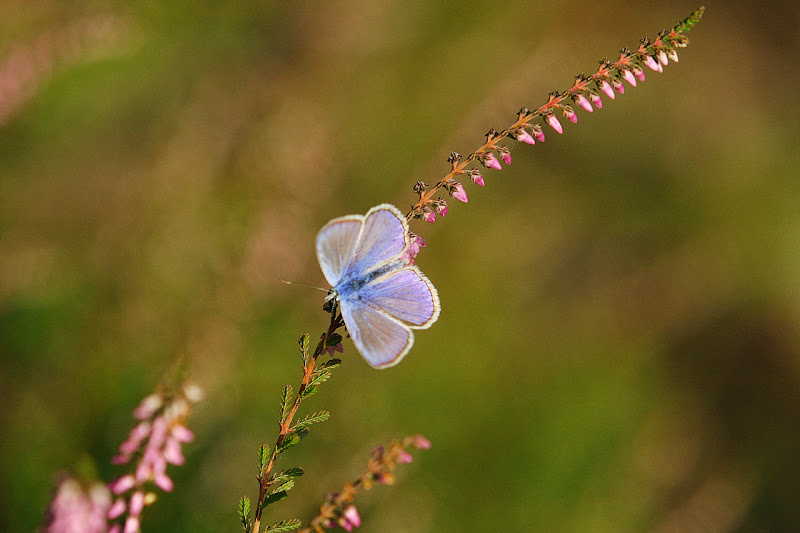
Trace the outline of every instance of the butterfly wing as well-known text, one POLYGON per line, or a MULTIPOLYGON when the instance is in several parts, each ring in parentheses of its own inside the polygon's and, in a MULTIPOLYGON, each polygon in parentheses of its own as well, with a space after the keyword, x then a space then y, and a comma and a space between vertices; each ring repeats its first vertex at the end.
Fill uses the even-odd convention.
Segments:
POLYGON ((398 363, 410 349, 414 341, 413 332, 406 326, 385 313, 357 299, 340 301, 340 308, 350 336, 357 349, 368 363, 375 368, 384 368, 392 366, 398 363))
POLYGON ((354 251, 353 261, 346 269, 355 277, 360 277, 384 264, 396 259, 405 251, 408 245, 408 227, 405 218, 397 208, 389 204, 381 204, 369 210, 364 219, 363 230, 354 251))
POLYGON ((364 217, 357 215, 352 215, 331 220, 319 232, 316 238, 316 250, 319 263, 326 279, 331 286, 335 286, 342 277, 347 266, 352 262, 357 244, 364 224, 364 217))
POLYGON ((382 310, 411 328, 418 329, 425 329, 437 320, 440 312, 440 304, 438 294, 435 288, 428 278, 415 266, 405 266, 399 269, 391 271, 386 275, 373 281, 361 288, 359 294, 362 301, 368 306, 382 310))

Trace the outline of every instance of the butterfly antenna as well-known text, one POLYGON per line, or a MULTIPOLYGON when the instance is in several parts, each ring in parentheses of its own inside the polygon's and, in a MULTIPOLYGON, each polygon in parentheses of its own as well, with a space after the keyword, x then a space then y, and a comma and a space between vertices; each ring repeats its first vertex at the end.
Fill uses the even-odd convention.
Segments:
POLYGON ((289 285, 296 285, 303 286, 325 292, 329 292, 329 290, 312 285, 300 282, 297 282, 281 279, 278 280, 282 282, 289 285))

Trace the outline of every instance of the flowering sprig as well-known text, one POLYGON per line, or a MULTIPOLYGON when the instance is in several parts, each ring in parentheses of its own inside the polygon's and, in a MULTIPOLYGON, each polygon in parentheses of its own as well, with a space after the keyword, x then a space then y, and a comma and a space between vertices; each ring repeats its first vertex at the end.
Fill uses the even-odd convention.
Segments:
MULTIPOLYGON (((310 337, 306 332, 301 336, 299 342, 303 373, 296 396, 290 384, 285 385, 281 398, 280 409, 279 431, 275 445, 271 448, 265 444, 259 447, 257 480, 259 484, 259 493, 254 515, 251 522, 251 503, 249 497, 243 496, 239 501, 238 514, 245 533, 260 533, 262 514, 265 507, 285 498, 294 486, 294 479, 303 475, 303 468, 294 467, 278 472, 274 471, 278 455, 296 444, 309 433, 310 426, 328 419, 331 414, 327 411, 318 411, 296 422, 295 417, 302 401, 317 392, 319 385, 330 378, 332 370, 341 365, 341 360, 332 356, 336 352, 342 352, 342 336, 335 332, 345 324, 333 300, 325 304, 331 316, 331 322, 327 331, 323 333, 313 353, 309 352, 310 344, 310 337), (317 359, 325 352, 332 357, 317 367, 317 359)), ((271 533, 294 530, 302 524, 299 520, 289 520, 275 523, 264 530, 271 533)))
POLYGON ((563 127, 558 118, 559 113, 573 123, 577 123, 578 118, 574 108, 567 102, 571 102, 588 112, 602 108, 603 104, 600 92, 613 101, 617 93, 622 95, 626 89, 623 80, 632 87, 645 80, 644 66, 659 74, 670 61, 678 62, 677 48, 687 47, 688 38, 683 34, 690 30, 702 17, 704 10, 702 6, 688 17, 674 26, 671 30, 664 30, 652 41, 646 37, 642 39, 635 52, 623 47, 617 60, 603 59, 595 73, 589 76, 577 75, 572 87, 565 91, 550 93, 545 104, 533 111, 525 107, 521 108, 515 121, 504 130, 499 132, 493 128, 486 134, 487 140, 481 147, 465 157, 456 152, 451 152, 448 158, 451 168, 444 178, 430 188, 423 182, 417 182, 412 190, 420 196, 406 216, 408 220, 419 218, 431 223, 435 221, 436 215, 445 216, 447 212, 447 204, 444 198, 434 196, 442 189, 447 190, 450 196, 464 203, 469 201, 462 183, 456 180, 458 176, 468 176, 476 185, 485 186, 485 181, 479 167, 467 168, 473 163, 477 162, 487 169, 502 170, 501 160, 506 164, 512 164, 509 146, 498 144, 506 138, 532 145, 545 140, 544 128, 533 120, 538 117, 557 133, 563 134, 563 127))
POLYGON ((65 474, 58 482, 53 498, 40 531, 50 533, 108 533, 107 513, 111 503, 110 491, 103 483, 94 482, 85 487, 78 479, 65 474))
POLYGON ((423 436, 419 435, 408 436, 393 442, 385 449, 381 446, 372 450, 368 463, 368 469, 357 479, 351 483, 346 483, 340 492, 329 494, 320 508, 319 514, 310 521, 299 533, 321 533, 327 528, 333 528, 340 527, 348 531, 361 526, 361 518, 353 502, 356 495, 373 487, 375 483, 386 485, 394 483, 395 477, 393 472, 397 465, 409 463, 414 459, 407 450, 410 446, 417 449, 429 449, 431 445, 430 441, 423 436))
POLYGON ((191 405, 202 399, 204 392, 197 385, 184 385, 174 392, 155 393, 147 396, 133 412, 134 417, 140 421, 130 433, 128 438, 120 447, 120 453, 111 460, 115 464, 134 464, 134 471, 123 475, 109 484, 109 489, 117 497, 108 510, 107 516, 110 521, 108 533, 136 533, 140 531, 141 515, 145 507, 155 502, 158 497, 152 485, 166 492, 171 492, 174 487, 172 479, 166 474, 167 464, 182 465, 186 461, 181 449, 182 445, 195 439, 193 432, 186 427, 185 422, 191 411, 191 405))

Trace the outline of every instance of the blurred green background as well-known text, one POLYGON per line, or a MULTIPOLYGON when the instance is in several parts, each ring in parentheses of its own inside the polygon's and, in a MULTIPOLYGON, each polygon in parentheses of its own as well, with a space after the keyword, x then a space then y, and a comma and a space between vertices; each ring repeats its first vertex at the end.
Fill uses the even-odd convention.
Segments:
MULTIPOLYGON (((235 503, 243 493, 255 498, 256 447, 275 438, 280 387, 300 379, 295 340, 303 330, 317 336, 327 324, 320 292, 278 283, 280 277, 324 286, 312 243, 325 221, 387 201, 408 209, 415 180, 434 183, 445 174, 450 149, 467 154, 481 144, 485 130, 508 126, 520 106, 539 107, 549 91, 570 87, 574 76, 686 17, 698 5, 684 2, 411 2, 365 0, 350 2, 79 2, 0 1, 0 478, 0 531, 30 531, 38 525, 58 470, 94 470, 106 480, 122 472, 108 463, 134 423, 129 412, 158 384, 176 356, 189 356, 192 379, 208 391, 189 421, 198 439, 186 447, 188 465, 169 469, 177 488, 145 512, 144 531, 236 531, 235 503)), ((411 227, 428 241, 417 262, 439 289, 443 312, 435 327, 418 333, 412 353, 396 368, 375 372, 346 340, 343 366, 304 409, 329 409, 333 416, 282 459, 307 470, 288 500, 271 508, 265 521, 312 517, 325 494, 361 474, 370 448, 404 434, 423 433, 434 445, 398 472, 398 484, 359 497, 365 531, 788 531, 800 524, 800 236, 798 76, 800 16, 794 2, 712 2, 676 63, 590 115, 578 109, 579 123, 535 146, 511 144, 514 163, 500 172, 487 172, 485 189, 468 184, 469 204, 452 203, 447 219, 411 227)))

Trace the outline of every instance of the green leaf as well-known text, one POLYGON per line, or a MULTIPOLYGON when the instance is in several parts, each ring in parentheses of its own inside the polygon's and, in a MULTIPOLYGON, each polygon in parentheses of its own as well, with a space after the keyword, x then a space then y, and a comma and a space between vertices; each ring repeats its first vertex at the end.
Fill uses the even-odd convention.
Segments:
POLYGON ((268 463, 269 459, 269 451, 270 449, 268 445, 262 444, 259 448, 258 464, 259 466, 259 474, 261 474, 268 463))
POLYGON ((281 402, 281 424, 283 424, 289 411, 292 398, 292 388, 290 384, 285 385, 282 393, 281 402))
POLYGON ((265 533, 281 533, 294 530, 299 528, 303 523, 298 519, 292 519, 275 523, 265 529, 265 533))
POLYGON ((325 421, 330 418, 330 413, 324 410, 323 411, 319 411, 305 417, 303 419, 296 423, 292 430, 293 431, 307 427, 312 425, 316 423, 325 421))
POLYGON ((302 476, 304 474, 304 470, 299 467, 294 467, 283 471, 274 476, 272 480, 273 483, 283 483, 294 478, 302 476))
POLYGON ((305 331, 301 336, 298 342, 300 350, 304 360, 308 357, 308 352, 310 341, 310 335, 305 331))
POLYGON ((290 479, 281 485, 276 489, 272 492, 276 493, 279 492, 284 492, 288 493, 292 488, 294 488, 295 484, 294 480, 290 479))
POLYGON ((248 497, 244 496, 239 500, 239 505, 238 512, 240 520, 242 523, 245 533, 250 533, 250 501, 248 497))
POLYGON ((342 360, 338 358, 332 358, 325 362, 326 363, 321 364, 318 370, 331 370, 341 365, 342 360))
POLYGON ((317 390, 318 390, 316 386, 309 385, 300 393, 299 398, 304 399, 317 392, 317 390))
POLYGON ((332 375, 330 371, 326 369, 322 369, 324 370, 319 370, 315 371, 312 377, 309 382, 307 387, 315 387, 320 384, 328 380, 332 375))
POLYGON ((285 499, 288 495, 286 491, 279 491, 268 494, 265 498, 264 501, 264 507, 282 500, 285 499))
POLYGON ((302 428, 291 432, 287 434, 277 451, 280 453, 284 452, 287 449, 295 445, 299 442, 301 438, 305 437, 310 431, 306 428, 302 428))

